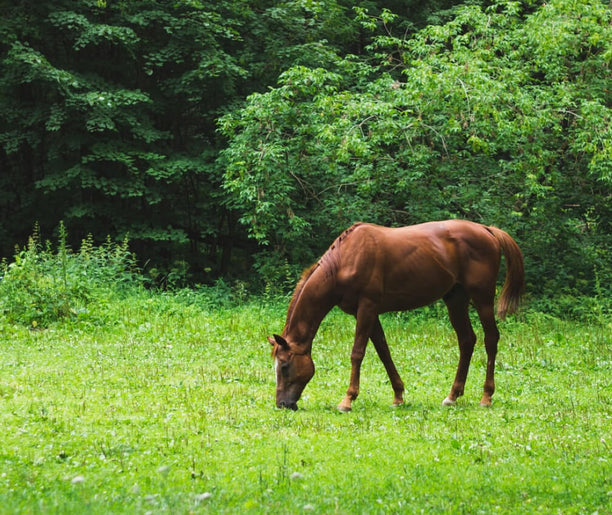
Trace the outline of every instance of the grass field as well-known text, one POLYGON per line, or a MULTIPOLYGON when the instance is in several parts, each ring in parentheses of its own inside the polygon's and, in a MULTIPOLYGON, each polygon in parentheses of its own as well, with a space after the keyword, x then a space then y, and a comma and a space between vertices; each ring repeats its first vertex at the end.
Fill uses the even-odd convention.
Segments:
POLYGON ((608 319, 594 325, 562 321, 528 313, 502 324, 496 393, 490 410, 478 407, 484 375, 484 349, 480 339, 473 359, 465 395, 453 409, 440 406, 454 377, 458 353, 453 333, 439 309, 385 317, 383 321, 395 360, 406 386, 406 406, 391 408, 392 390, 372 348, 363 363, 361 394, 351 413, 341 414, 334 409, 348 386, 353 320, 335 310, 324 322, 312 347, 317 374, 305 390, 298 413, 274 408, 274 381, 266 335, 282 330, 285 304, 253 301, 241 307, 216 309, 175 297, 141 295, 111 305, 96 318, 65 322, 40 331, 0 323, 0 513, 444 513, 612 513, 612 325, 608 319))

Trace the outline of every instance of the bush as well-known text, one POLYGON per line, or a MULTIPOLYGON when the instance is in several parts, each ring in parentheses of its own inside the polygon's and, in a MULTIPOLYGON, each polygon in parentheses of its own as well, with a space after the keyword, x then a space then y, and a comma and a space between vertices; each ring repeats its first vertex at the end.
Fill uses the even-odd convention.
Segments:
POLYGON ((13 262, 3 261, 0 268, 0 312, 10 322, 35 327, 45 327, 54 322, 69 318, 88 318, 92 304, 104 304, 114 297, 137 286, 142 280, 133 256, 129 251, 127 238, 118 244, 111 242, 109 238, 101 246, 95 246, 91 235, 83 241, 79 252, 73 252, 66 244, 67 234, 64 225, 60 223, 57 250, 48 241, 43 244, 37 226, 26 248, 16 250, 13 262))

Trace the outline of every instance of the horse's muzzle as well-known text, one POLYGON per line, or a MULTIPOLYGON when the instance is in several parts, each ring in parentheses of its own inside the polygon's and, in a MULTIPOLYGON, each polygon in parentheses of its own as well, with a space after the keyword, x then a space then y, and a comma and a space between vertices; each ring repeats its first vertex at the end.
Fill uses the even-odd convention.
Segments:
POLYGON ((297 404, 296 402, 286 401, 279 401, 281 402, 277 402, 277 407, 282 409, 284 408, 289 409, 295 411, 298 409, 297 404))

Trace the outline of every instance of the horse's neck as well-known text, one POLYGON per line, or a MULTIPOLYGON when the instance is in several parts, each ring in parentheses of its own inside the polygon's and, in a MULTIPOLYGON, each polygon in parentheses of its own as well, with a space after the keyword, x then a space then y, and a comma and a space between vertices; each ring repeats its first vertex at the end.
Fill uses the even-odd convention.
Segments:
POLYGON ((293 342, 303 347, 306 353, 310 353, 312 342, 322 321, 335 304, 333 293, 333 283, 328 280, 318 280, 311 276, 304 285, 293 307, 293 310, 287 322, 284 333, 293 342))

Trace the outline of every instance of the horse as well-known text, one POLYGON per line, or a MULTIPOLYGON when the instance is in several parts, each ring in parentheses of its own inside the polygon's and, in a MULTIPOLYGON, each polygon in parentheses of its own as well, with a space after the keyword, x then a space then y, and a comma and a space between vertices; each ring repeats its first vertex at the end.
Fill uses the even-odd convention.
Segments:
POLYGON ((460 355, 456 375, 449 394, 442 405, 454 405, 463 393, 476 338, 468 313, 470 301, 474 305, 484 331, 484 341, 487 355, 486 376, 480 406, 490 406, 495 389, 494 372, 500 334, 496 323, 494 307, 497 279, 503 252, 506 262, 505 281, 497 304, 497 316, 503 320, 507 314, 516 312, 524 287, 524 265, 522 253, 517 243, 502 229, 463 220, 448 220, 394 228, 358 222, 340 234, 320 259, 302 274, 289 304, 283 333, 268 338, 272 351, 276 380, 276 407, 297 410, 297 403, 315 371, 311 353, 313 340, 324 317, 336 306, 357 319, 351 357, 350 383, 345 396, 338 406, 339 411, 348 412, 359 393, 360 369, 368 341, 372 341, 378 355, 384 365, 394 393, 393 406, 403 405, 404 384, 392 359, 379 315, 386 312, 411 310, 443 299, 458 342, 460 355))

